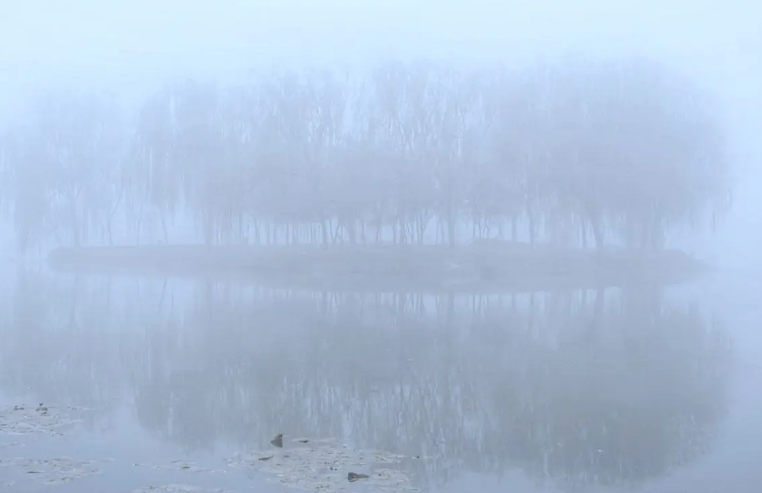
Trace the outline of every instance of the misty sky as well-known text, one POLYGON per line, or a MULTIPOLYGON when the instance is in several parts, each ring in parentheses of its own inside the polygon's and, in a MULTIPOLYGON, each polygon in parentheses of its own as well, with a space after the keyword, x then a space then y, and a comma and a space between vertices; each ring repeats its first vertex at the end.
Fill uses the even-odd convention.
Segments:
POLYGON ((580 0, 572 3, 564 0, 379 1, 329 0, 286 0, 276 1, 234 0, 203 1, 157 0, 105 1, 83 0, 9 0, 0 16, 0 60, 3 86, 17 90, 29 84, 54 77, 85 79, 90 83, 125 84, 147 83, 172 75, 214 75, 225 77, 253 66, 356 63, 382 57, 450 57, 463 62, 525 59, 540 54, 554 54, 577 50, 604 52, 637 51, 667 58, 724 82, 746 68, 741 60, 757 53, 761 44, 756 19, 762 18, 762 9, 752 2, 684 1, 640 2, 632 0, 580 0))
MULTIPOLYGON (((510 63, 573 52, 604 54, 635 53, 655 57, 687 71, 715 90, 726 104, 728 122, 746 184, 752 182, 760 155, 757 143, 762 111, 762 28, 762 5, 748 1, 719 2, 715 0, 642 2, 631 0, 467 0, 383 0, 282 0, 278 1, 232 0, 203 1, 195 0, 112 0, 7 0, 0 15, 0 122, 11 122, 26 97, 43 88, 65 83, 109 89, 135 103, 170 77, 192 76, 228 80, 246 74, 251 68, 362 65, 386 58, 407 59, 426 56, 468 64, 500 61, 510 63)), ((753 228, 751 214, 742 227, 753 228)))

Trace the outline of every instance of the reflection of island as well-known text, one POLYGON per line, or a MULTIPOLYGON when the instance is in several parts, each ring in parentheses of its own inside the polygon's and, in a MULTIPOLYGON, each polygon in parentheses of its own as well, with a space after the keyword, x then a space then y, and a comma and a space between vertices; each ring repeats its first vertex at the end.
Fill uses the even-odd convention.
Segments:
MULTIPOLYGON (((553 481, 566 488, 600 485, 636 485, 695 459, 709 446, 724 412, 729 353, 726 335, 716 327, 709 328, 697 311, 666 308, 656 295, 639 292, 588 292, 550 295, 450 296, 300 294, 207 284, 187 291, 160 282, 151 288, 111 287, 118 297, 91 287, 82 279, 78 291, 87 292, 76 298, 79 328, 58 341, 58 368, 66 368, 65 348, 80 347, 92 365, 120 364, 109 377, 115 388, 134 388, 137 417, 144 427, 162 437, 191 448, 212 446, 217 440, 235 441, 246 447, 259 447, 280 430, 291 436, 337 436, 363 447, 431 458, 415 462, 416 478, 443 480, 465 470, 499 474, 516 466, 539 480, 553 481), (93 351, 95 334, 102 334, 97 344, 102 353, 93 351)), ((10 331, 16 354, 3 356, 23 368, 36 346, 23 330, 10 331)), ((71 382, 88 378, 82 368, 61 371, 71 382)), ((51 378, 39 373, 23 382, 27 385, 45 385, 51 378)), ((56 327, 39 327, 37 337, 55 337, 56 327)), ((40 289, 24 293, 31 305, 46 289, 40 289)))

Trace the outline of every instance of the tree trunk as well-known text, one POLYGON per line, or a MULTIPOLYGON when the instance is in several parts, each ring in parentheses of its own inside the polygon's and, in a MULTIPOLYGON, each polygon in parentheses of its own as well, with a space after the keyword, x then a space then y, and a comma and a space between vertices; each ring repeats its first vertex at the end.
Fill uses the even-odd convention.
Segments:
POLYGON ((592 217, 590 221, 596 246, 596 249, 601 250, 604 246, 604 240, 605 242, 604 234, 602 226, 598 220, 592 217))
POLYGON ((421 213, 418 218, 417 226, 418 244, 423 246, 425 233, 430 219, 425 214, 421 213))
POLYGON ((533 212, 531 208, 527 208, 528 230, 530 242, 531 247, 534 248, 536 239, 536 229, 535 218, 533 212))
POLYGON ((456 241, 456 223, 454 215, 451 211, 448 214, 447 220, 448 240, 450 247, 455 247, 456 241))
POLYGON ((329 238, 328 227, 326 219, 322 219, 320 223, 321 228, 322 244, 325 247, 327 247, 329 243, 329 238))

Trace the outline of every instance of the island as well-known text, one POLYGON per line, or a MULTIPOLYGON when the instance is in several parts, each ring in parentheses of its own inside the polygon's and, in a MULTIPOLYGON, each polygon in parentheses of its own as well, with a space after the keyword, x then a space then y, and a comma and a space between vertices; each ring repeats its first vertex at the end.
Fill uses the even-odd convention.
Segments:
POLYGON ((578 288, 598 288, 650 284, 660 285, 684 282, 706 270, 709 266, 678 250, 665 249, 655 250, 626 248, 586 249, 557 248, 504 241, 492 241, 452 247, 444 245, 342 245, 323 247, 317 245, 239 246, 174 245, 56 248, 49 255, 49 264, 54 270, 84 273, 154 275, 245 280, 266 284, 274 287, 362 291, 366 290, 471 292, 486 291, 527 291, 578 288))

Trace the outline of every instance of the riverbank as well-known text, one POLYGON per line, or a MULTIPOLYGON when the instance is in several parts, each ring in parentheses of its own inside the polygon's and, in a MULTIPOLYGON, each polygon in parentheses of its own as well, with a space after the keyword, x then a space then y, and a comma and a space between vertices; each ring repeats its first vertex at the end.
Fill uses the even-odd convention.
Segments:
POLYGON ((674 250, 647 251, 616 248, 603 251, 572 249, 531 248, 524 244, 501 243, 497 245, 461 246, 452 248, 438 245, 410 246, 338 246, 327 248, 312 246, 281 246, 277 247, 181 245, 57 248, 49 254, 48 261, 53 270, 107 274, 130 273, 134 274, 213 278, 230 277, 248 279, 280 287, 345 290, 448 291, 514 290, 519 291, 565 288, 611 287, 645 283, 672 284, 685 281, 704 270, 706 266, 682 252, 674 250))

